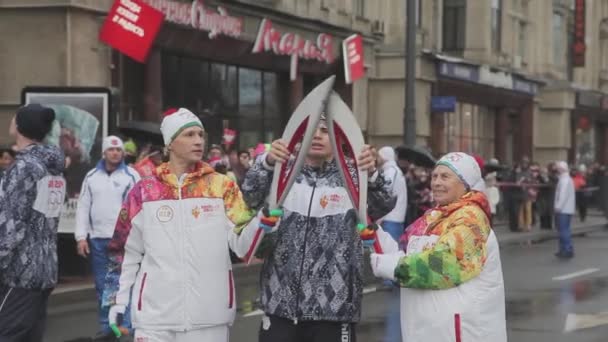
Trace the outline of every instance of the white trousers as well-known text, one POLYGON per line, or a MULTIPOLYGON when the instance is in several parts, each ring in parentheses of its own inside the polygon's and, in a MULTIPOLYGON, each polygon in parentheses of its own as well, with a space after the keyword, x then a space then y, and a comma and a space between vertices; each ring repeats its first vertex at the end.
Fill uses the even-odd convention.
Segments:
POLYGON ((218 326, 187 331, 188 332, 181 332, 158 330, 159 331, 149 330, 136 329, 134 339, 135 342, 229 342, 229 328, 226 324, 221 326, 218 326))

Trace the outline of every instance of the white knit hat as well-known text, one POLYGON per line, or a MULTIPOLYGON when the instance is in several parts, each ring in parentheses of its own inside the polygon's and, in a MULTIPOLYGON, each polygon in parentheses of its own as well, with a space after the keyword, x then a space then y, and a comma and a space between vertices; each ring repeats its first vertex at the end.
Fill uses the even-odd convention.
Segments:
POLYGON ((165 117, 164 117, 160 128, 165 145, 168 146, 185 128, 196 126, 204 128, 199 118, 189 110, 185 108, 181 108, 177 109, 169 109, 164 113, 165 117))
POLYGON ((124 151, 124 145, 122 140, 116 136, 107 136, 107 137, 103 139, 102 146, 102 153, 103 153, 110 148, 118 148, 124 151))
POLYGON ((477 162, 474 157, 462 152, 452 152, 445 155, 438 161, 436 165, 442 165, 448 167, 458 176, 468 190, 484 191, 485 186, 482 178, 481 171, 477 162))

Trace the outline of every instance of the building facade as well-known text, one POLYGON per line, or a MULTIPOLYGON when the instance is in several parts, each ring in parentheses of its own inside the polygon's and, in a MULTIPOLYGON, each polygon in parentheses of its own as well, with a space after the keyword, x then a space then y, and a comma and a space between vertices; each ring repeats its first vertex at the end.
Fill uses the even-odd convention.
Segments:
MULTIPOLYGON (((607 162, 608 76, 608 2, 593 0, 551 0, 545 1, 511 0, 468 1, 462 0, 418 0, 417 27, 417 44, 416 95, 418 143, 429 147, 436 154, 459 150, 479 154, 486 158, 496 157, 503 162, 514 163, 526 155, 540 162, 562 159, 575 163, 607 162), (439 96, 455 97, 457 103, 448 111, 434 111, 432 103, 439 96)), ((398 144, 402 142, 404 94, 404 41, 405 21, 389 15, 383 17, 387 29, 383 42, 376 47, 375 66, 369 73, 370 95, 369 108, 372 118, 368 131, 371 140, 379 144, 398 144)), ((392 11, 404 13, 404 1, 386 1, 384 14, 392 11)))
MULTIPOLYGON (((291 112, 311 89, 330 75, 337 75, 335 89, 352 108, 361 126, 365 127, 368 120, 368 82, 365 77, 352 85, 345 84, 342 41, 356 32, 363 36, 366 66, 370 69, 374 64, 374 48, 383 38, 371 30, 378 14, 368 1, 284 1, 262 0, 243 1, 181 0, 142 0, 165 14, 165 20, 145 63, 139 63, 111 48, 99 40, 100 30, 114 0, 0 0, 0 30, 3 34, 0 47, 0 126, 6 127, 6 134, 0 134, 0 144, 12 143, 7 133, 10 121, 18 107, 23 103, 22 92, 25 87, 97 87, 110 89, 112 96, 112 110, 102 130, 110 134, 119 132, 119 128, 128 121, 160 122, 164 109, 171 107, 187 107, 200 116, 206 128, 208 144, 221 143, 223 128, 229 128, 238 131, 236 147, 245 148, 280 137, 291 112)), ((63 216, 60 225, 63 234, 59 247, 61 274, 72 274, 83 268, 82 260, 76 256, 73 238, 63 216)), ((75 213, 75 206, 66 205, 65 216, 75 213)), ((97 139, 92 151, 101 150, 101 139, 97 139)), ((86 170, 95 164, 81 165, 86 170)), ((81 184, 82 176, 72 181, 81 184)), ((66 177, 71 180, 69 168, 66 177)))
MULTIPOLYGON (((223 128, 235 129, 239 132, 237 145, 244 147, 279 137, 291 112, 307 92, 329 75, 338 75, 336 89, 353 109, 363 128, 367 120, 368 85, 366 78, 353 85, 345 85, 341 44, 344 39, 356 32, 363 36, 366 65, 374 64, 374 46, 381 40, 371 32, 376 14, 366 1, 218 1, 186 0, 143 0, 165 13, 165 21, 145 64, 138 63, 112 49, 98 40, 99 31, 113 0, 34 0, 16 1, 11 0, 0 3, 0 28, 5 35, 0 56, 0 81, 4 85, 0 90, 0 123, 8 123, 14 112, 21 103, 21 90, 27 86, 94 86, 111 88, 115 96, 115 126, 128 120, 159 121, 164 108, 179 106, 188 107, 201 116, 206 125, 211 143, 220 143, 223 128), (284 46, 282 41, 302 41, 301 47, 284 46), (292 74, 292 65, 296 65, 296 72, 292 74)), ((8 137, 3 136, 2 143, 9 143, 8 137)), ((117 127, 109 127, 111 133, 117 127)))

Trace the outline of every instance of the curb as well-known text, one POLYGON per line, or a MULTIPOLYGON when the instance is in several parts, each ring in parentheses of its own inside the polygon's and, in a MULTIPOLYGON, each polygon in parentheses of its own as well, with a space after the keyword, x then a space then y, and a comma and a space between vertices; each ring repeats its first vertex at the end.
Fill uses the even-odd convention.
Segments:
MULTIPOLYGON (((509 236, 501 238, 498 235, 498 241, 500 247, 518 244, 526 242, 536 242, 536 243, 559 238, 558 232, 554 230, 540 231, 529 233, 522 233, 521 235, 509 236)), ((581 227, 573 229, 571 233, 573 237, 578 237, 583 236, 589 233, 600 231, 608 228, 608 223, 603 223, 599 224, 595 224, 581 227)))
MULTIPOLYGON (((53 291, 49 300, 49 308, 53 306, 65 306, 78 305, 74 303, 90 301, 97 296, 96 295, 93 283, 79 285, 62 287, 53 291)), ((507 236, 502 238, 497 234, 499 246, 502 247, 511 246, 531 242, 536 243, 556 239, 559 237, 555 230, 547 230, 528 233, 522 233, 511 236, 507 236)), ((236 279, 242 279, 235 284, 237 286, 243 281, 258 281, 258 276, 262 266, 261 261, 250 265, 238 264, 233 266, 236 279)), ((572 237, 578 237, 583 236, 587 234, 603 230, 608 228, 608 222, 603 223, 581 226, 572 230, 572 237)), ((365 263, 365 283, 369 286, 375 283, 369 279, 374 279, 369 268, 367 255, 364 259, 365 263)))

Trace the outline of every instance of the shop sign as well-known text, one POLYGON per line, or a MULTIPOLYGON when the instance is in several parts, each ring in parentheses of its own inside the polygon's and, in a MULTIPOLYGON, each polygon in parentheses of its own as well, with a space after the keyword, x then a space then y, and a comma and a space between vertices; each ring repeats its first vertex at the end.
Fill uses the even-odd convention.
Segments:
POLYGON ((364 76, 365 72, 364 65, 364 49, 362 36, 358 34, 354 34, 344 40, 342 45, 344 58, 345 80, 347 84, 351 84, 364 76))
POLYGON ((577 105, 582 106, 593 108, 601 108, 603 96, 599 93, 588 91, 579 91, 577 94, 577 105))
POLYGON ((506 72, 500 71, 495 71, 491 70, 489 66, 484 66, 479 67, 479 83, 489 85, 495 87, 509 89, 513 89, 513 80, 511 74, 506 72))
POLYGON ((445 62, 439 62, 439 74, 442 76, 466 81, 475 82, 479 82, 479 71, 478 67, 455 63, 445 62))
POLYGON ((537 87, 536 83, 521 79, 516 76, 513 76, 513 90, 516 91, 532 95, 535 95, 537 92, 537 87))
POLYGON ((243 18, 230 16, 225 8, 218 6, 216 10, 205 7, 203 0, 195 0, 190 3, 186 3, 169 0, 143 0, 148 4, 157 9, 165 15, 165 20, 177 24, 191 27, 198 30, 209 32, 209 38, 216 38, 219 34, 236 38, 240 37, 243 31, 243 18))
POLYGON ((456 107, 456 97, 452 96, 432 96, 431 101, 431 112, 435 113, 450 112, 454 112, 456 107))
POLYGON ((150 49, 163 21, 163 14, 154 8, 139 0, 116 0, 110 10, 100 32, 99 39, 115 49, 136 60, 142 63, 146 60, 150 49))
POLYGON ((572 44, 572 54, 573 58, 572 62, 574 67, 585 67, 585 54, 586 50, 585 37, 585 13, 586 7, 585 0, 575 0, 574 21, 574 38, 572 44))
POLYGON ((333 51, 333 35, 322 33, 317 36, 316 42, 302 38, 297 34, 289 32, 283 33, 273 27, 272 22, 267 19, 263 19, 260 25, 253 49, 253 53, 267 52, 272 51, 274 54, 291 56, 290 76, 291 80, 295 80, 297 75, 297 67, 299 58, 310 60, 315 60, 329 64, 333 63, 335 59, 333 51))

